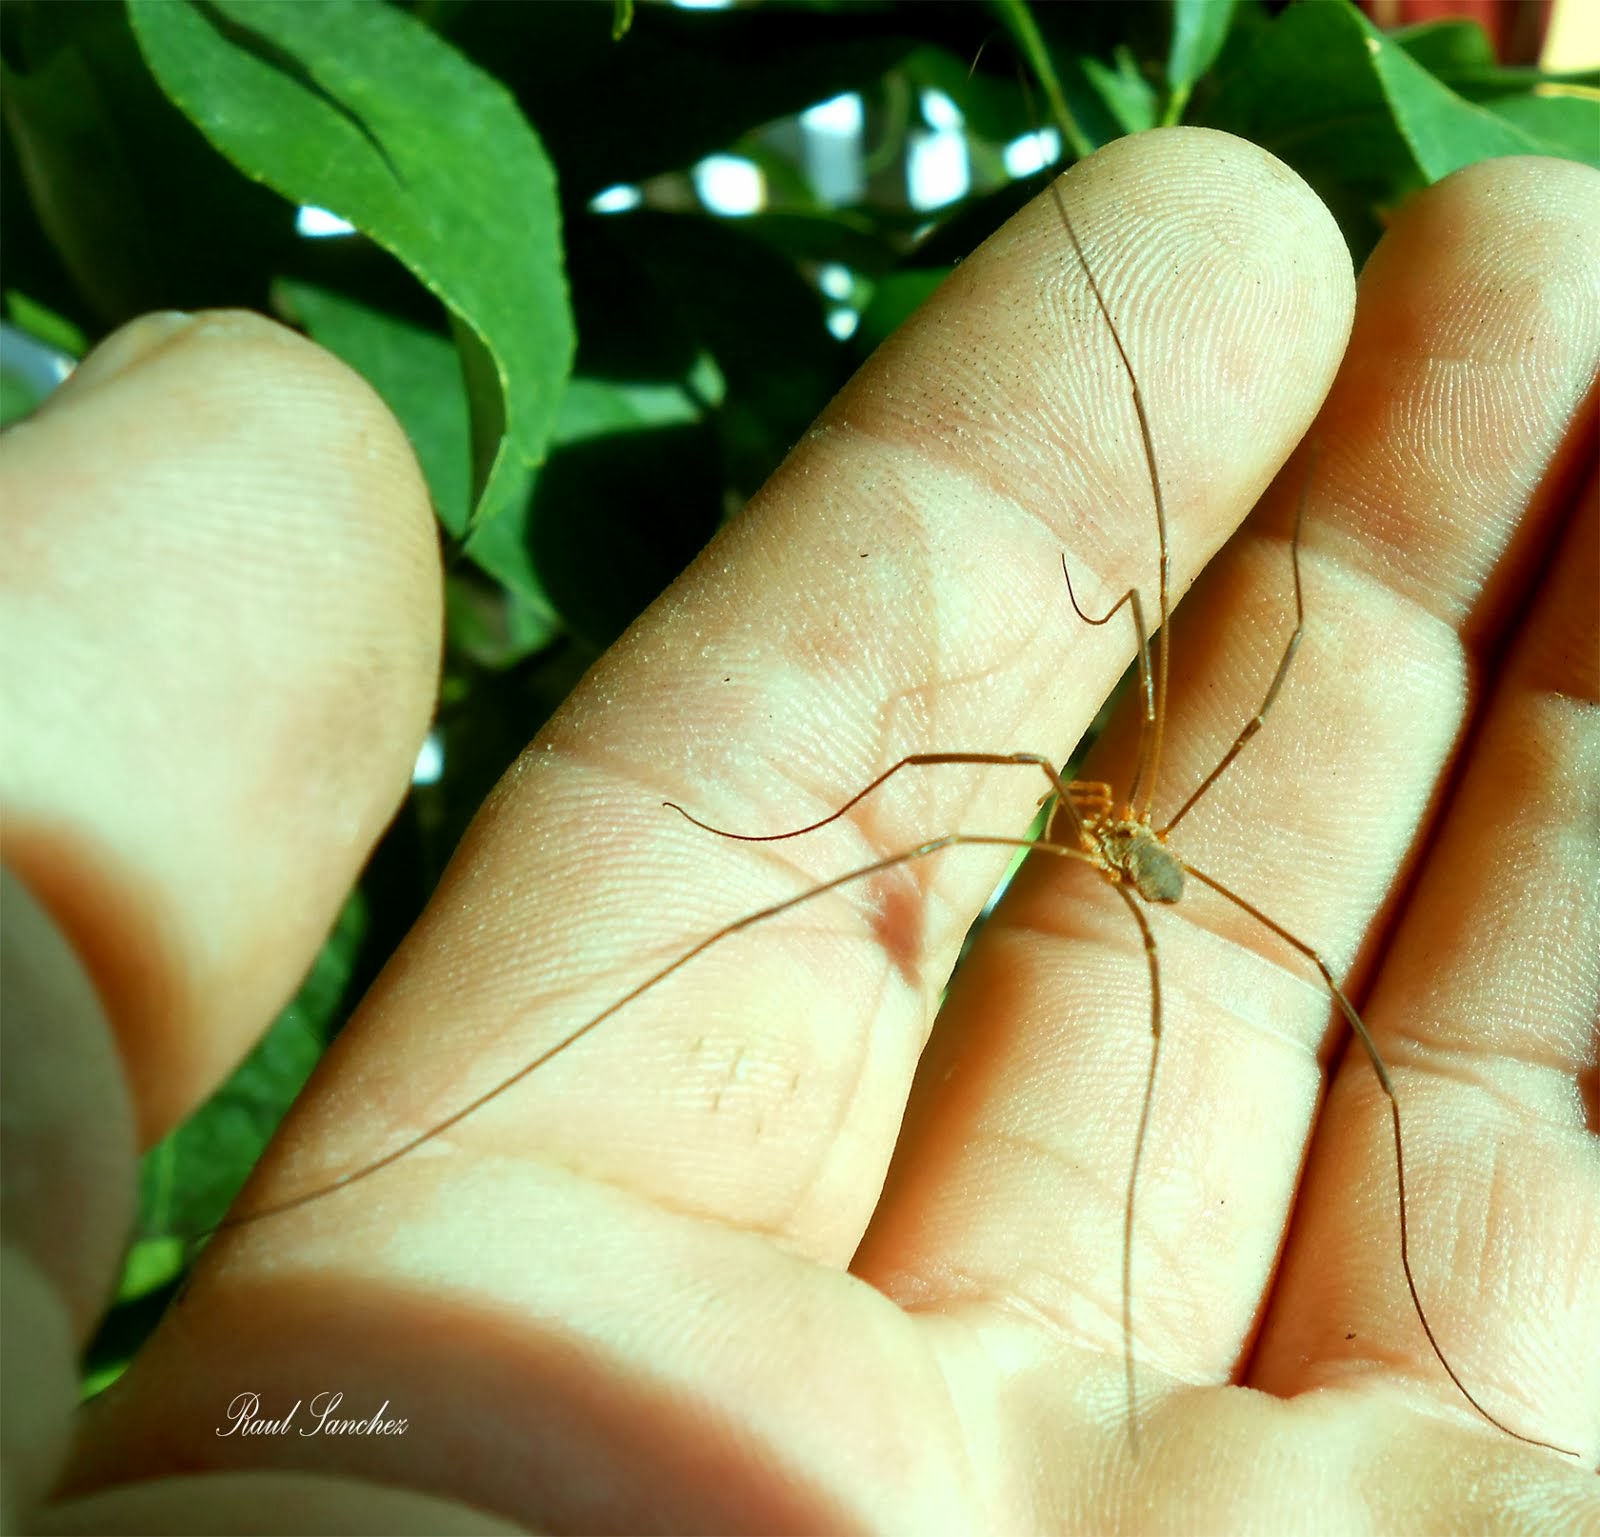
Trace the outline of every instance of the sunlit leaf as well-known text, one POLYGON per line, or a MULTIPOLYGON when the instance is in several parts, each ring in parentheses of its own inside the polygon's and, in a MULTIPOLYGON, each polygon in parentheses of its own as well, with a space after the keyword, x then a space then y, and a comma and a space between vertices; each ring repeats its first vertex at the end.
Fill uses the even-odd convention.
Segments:
POLYGON ((147 60, 168 94, 240 170, 295 202, 332 210, 392 253, 447 307, 460 330, 472 417, 475 506, 468 525, 491 519, 525 498, 532 474, 543 458, 574 348, 563 273, 554 173, 536 136, 502 86, 413 19, 388 6, 341 0, 306 5, 287 0, 130 0, 135 29, 147 60))

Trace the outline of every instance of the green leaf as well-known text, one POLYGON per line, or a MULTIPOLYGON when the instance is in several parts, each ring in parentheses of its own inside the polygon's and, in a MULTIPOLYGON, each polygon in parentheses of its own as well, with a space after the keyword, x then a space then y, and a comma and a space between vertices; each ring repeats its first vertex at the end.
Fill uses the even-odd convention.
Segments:
POLYGON ((1236 60, 1235 74, 1220 93, 1210 122, 1255 140, 1313 180, 1368 183, 1390 196, 1439 179, 1464 165, 1498 155, 1548 152, 1545 145, 1506 120, 1456 96, 1344 0, 1293 7, 1257 35, 1254 45, 1236 60))
POLYGON ((1231 27, 1236 0, 1171 0, 1172 20, 1171 38, 1166 63, 1166 76, 1170 89, 1191 88, 1214 64, 1231 27))
POLYGON ((1432 182, 1477 161, 1503 155, 1547 153, 1545 146, 1509 123, 1455 95, 1361 17, 1377 80, 1394 112, 1396 122, 1425 180, 1432 182))
POLYGON ((1518 94, 1488 99, 1483 104, 1485 109, 1502 118, 1544 146, 1545 153, 1575 160, 1600 168, 1600 102, 1591 97, 1563 94, 1518 94))
POLYGON ((503 87, 410 17, 369 0, 325 0, 311 6, 289 0, 129 0, 135 31, 150 67, 170 97, 240 170, 297 203, 329 208, 393 254, 446 306, 459 330, 477 457, 470 529, 520 503, 544 454, 573 353, 553 171, 535 135, 503 87))
POLYGON ((294 242, 293 219, 279 198, 240 177, 162 94, 139 51, 123 6, 93 0, 78 4, 17 7, 19 46, 2 74, 7 149, 16 154, 17 184, 5 183, 7 281, 36 288, 44 277, 18 204, 28 204, 77 293, 49 292, 60 306, 76 310, 83 301, 96 318, 114 326, 150 309, 263 304, 268 270, 294 242), (14 195, 25 184, 28 198, 14 195))
POLYGON ((12 324, 41 342, 75 358, 82 358, 89 349, 88 342, 81 328, 43 304, 14 289, 6 289, 5 304, 7 315, 12 324))
POLYGON ((46 392, 39 389, 32 378, 18 368, 9 348, 6 356, 0 358, 0 427, 27 417, 42 404, 46 392))
POLYGON ((1448 19, 1394 31, 1388 36, 1417 63, 1463 98, 1493 106, 1493 98, 1526 95, 1541 86, 1569 84, 1591 89, 1600 86, 1600 70, 1548 71, 1533 66, 1503 65, 1496 60, 1489 37, 1475 21, 1448 19))
POLYGON ((1215 63, 1232 24, 1236 0, 1172 0, 1172 29, 1165 69, 1168 91, 1168 108, 1163 120, 1169 124, 1178 122, 1195 84, 1215 63))
POLYGON ((0 78, 7 123, 16 136, 19 156, 42 223, 78 285, 104 313, 116 314, 138 303, 133 294, 143 269, 151 265, 136 175, 128 164, 93 69, 77 47, 64 46, 26 76, 5 69, 0 78))
POLYGON ((1084 75, 1124 134, 1138 133, 1156 125, 1156 93, 1142 73, 1130 50, 1120 47, 1114 51, 1113 65, 1109 66, 1088 55, 1080 61, 1084 75))
POLYGON ((1461 18, 1448 18, 1394 31, 1389 34, 1391 41, 1405 50, 1414 61, 1437 77, 1459 72, 1494 69, 1497 63, 1490 39, 1477 22, 1461 18))
POLYGON ((575 376, 563 400, 556 435, 557 442, 564 446, 599 437, 608 437, 633 431, 692 424, 704 418, 706 404, 717 403, 724 386, 709 358, 698 372, 699 384, 695 392, 685 385, 644 383, 630 384, 575 376))
POLYGON ((526 541, 531 489, 529 493, 494 519, 479 524, 470 534, 463 548, 463 554, 482 571, 494 577, 520 609, 536 616, 547 637, 553 639, 561 624, 549 618, 556 610, 533 564, 526 541))
POLYGON ((474 532, 464 549, 467 556, 504 588, 504 602, 487 604, 467 586, 455 595, 451 633, 488 666, 505 666, 570 629, 598 652, 667 584, 709 534, 720 511, 721 468, 706 412, 721 400, 724 386, 708 358, 682 382, 619 382, 577 375, 562 400, 546 466, 523 505, 474 532), (657 437, 661 428, 697 428, 693 437, 657 437), (652 521, 650 532, 641 531, 640 519, 652 521))

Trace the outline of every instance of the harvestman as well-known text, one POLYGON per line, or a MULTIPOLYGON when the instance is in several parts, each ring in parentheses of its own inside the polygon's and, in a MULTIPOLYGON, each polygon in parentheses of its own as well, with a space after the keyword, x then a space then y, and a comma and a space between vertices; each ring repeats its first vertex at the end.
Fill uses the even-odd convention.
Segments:
POLYGON ((665 804, 705 831, 739 842, 777 842, 817 831, 835 822, 905 769, 948 765, 1023 767, 1042 773, 1055 808, 1040 838, 952 832, 857 868, 743 916, 699 941, 536 1057, 446 1117, 383 1156, 307 1193, 226 1219, 212 1232, 244 1226, 299 1208, 377 1173, 469 1118, 721 941, 845 886, 956 846, 1008 847, 1092 865, 1114 889, 1140 930, 1149 973, 1151 1046, 1124 1206, 1121 1277, 1125 1378, 1130 1439, 1137 1445, 1137 1407, 1133 1345, 1132 1259, 1137 1186, 1154 1098, 1162 1035, 1161 978, 1156 938, 1142 906, 1180 901, 1186 876, 1195 879, 1241 910, 1314 965, 1370 1061, 1390 1109, 1395 1157, 1400 1259, 1410 1300, 1433 1353, 1462 1396, 1484 1420, 1518 1441, 1571 1455, 1563 1449, 1513 1430, 1479 1403, 1447 1358, 1426 1315, 1410 1263, 1401 1112, 1390 1075, 1369 1031, 1321 954, 1241 896, 1167 847, 1167 838, 1260 730, 1286 679, 1306 627, 1299 555, 1308 484, 1302 486, 1290 542, 1296 621, 1260 706, 1213 768, 1163 826, 1153 825, 1152 814, 1163 744, 1169 673, 1169 555, 1166 513, 1149 419, 1131 360, 1080 242, 1057 179, 1049 187, 1066 233, 1128 380, 1152 492, 1158 552, 1158 618, 1153 649, 1139 591, 1133 586, 1098 619, 1086 614, 1077 602, 1064 555, 1062 561, 1070 603, 1082 621, 1101 627, 1127 607, 1136 633, 1138 684, 1143 708, 1134 768, 1127 795, 1119 800, 1109 783, 1064 780, 1051 759, 1036 753, 945 752, 912 754, 901 758, 826 817, 781 833, 745 834, 714 827, 672 801, 665 804))

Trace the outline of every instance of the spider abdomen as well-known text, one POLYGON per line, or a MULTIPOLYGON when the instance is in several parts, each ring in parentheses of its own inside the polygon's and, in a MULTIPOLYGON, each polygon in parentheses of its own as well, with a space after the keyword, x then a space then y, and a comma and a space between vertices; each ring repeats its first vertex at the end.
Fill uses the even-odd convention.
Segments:
POLYGON ((1184 874, 1182 865, 1148 825, 1135 821, 1118 821, 1095 831, 1100 853, 1110 871, 1132 884, 1146 902, 1170 904, 1179 901, 1183 890, 1184 874))

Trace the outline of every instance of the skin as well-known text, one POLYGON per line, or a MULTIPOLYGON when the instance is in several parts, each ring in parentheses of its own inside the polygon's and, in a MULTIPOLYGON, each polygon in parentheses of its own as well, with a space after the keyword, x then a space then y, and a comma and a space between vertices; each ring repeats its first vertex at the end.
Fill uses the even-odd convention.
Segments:
MULTIPOLYGON (((73 1357, 112 1288, 135 1152, 201 1099, 292 988, 403 788, 432 703, 440 632, 439 579, 425 494, 398 431, 363 385, 311 346, 249 316, 144 323, 106 345, 142 354, 118 375, 80 377, 0 447, 8 550, 0 677, 16 736, 0 774, 7 822, 6 1325, 8 1529, 197 1530, 880 1530, 1594 1530, 1600 1354, 1600 834, 1592 399, 1600 342, 1592 251, 1600 177, 1547 159, 1477 165, 1410 202, 1354 290, 1340 235, 1308 189, 1258 149, 1214 134, 1176 130, 1120 142, 1070 174, 1068 205, 1143 383, 1168 503, 1175 595, 1211 564, 1173 622, 1174 679, 1157 811, 1171 813, 1257 707, 1290 625, 1287 527, 1317 439, 1302 555, 1310 630, 1269 725, 1172 837, 1174 847, 1327 953, 1388 1058, 1406 1117, 1414 1269, 1452 1364, 1503 1420, 1577 1457, 1520 1445, 1473 1414, 1430 1354, 1400 1280, 1386 1106, 1308 966, 1214 896, 1155 912, 1167 1010, 1133 1254, 1138 1448, 1124 1404, 1120 1274, 1124 1189, 1151 1038, 1146 970, 1133 923, 1097 874, 1065 860, 1024 871, 934 1019, 952 957, 1006 854, 963 849, 861 883, 721 944, 440 1140, 363 1183, 215 1240, 191 1289, 125 1379, 72 1426, 73 1357), (408 1423, 401 1436, 218 1436, 236 1394, 257 1391, 267 1417, 325 1390, 408 1423)), ((731 917, 944 830, 1020 831, 1045 787, 1036 770, 913 769, 822 833, 763 847, 715 839, 660 808, 669 797, 723 827, 765 833, 811 822, 911 750, 1067 751, 1134 650, 1131 626, 1074 620, 1059 581, 1063 550, 1088 613, 1155 579, 1149 486, 1121 373, 1047 198, 1014 219, 847 388, 762 494, 595 670, 490 797, 438 891, 241 1201, 247 1211, 317 1188, 447 1115, 731 917)), ((1126 782, 1133 730, 1113 729, 1084 776, 1126 782)))

